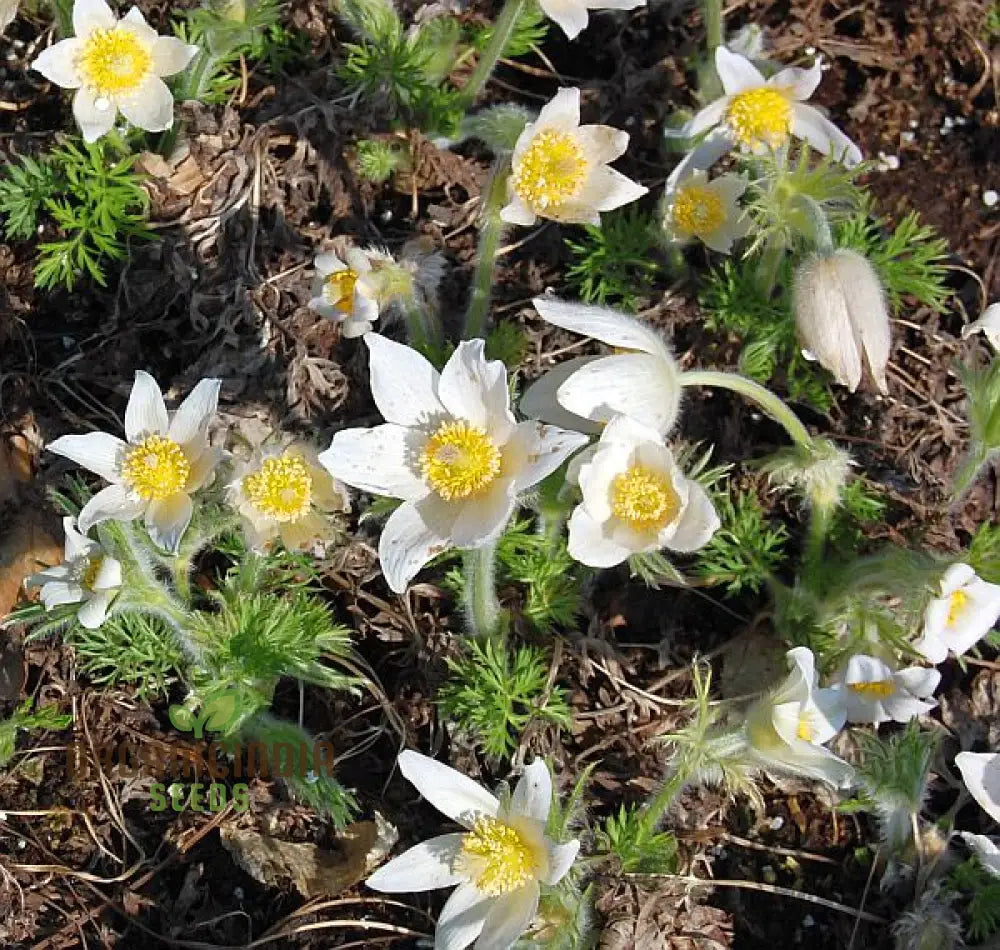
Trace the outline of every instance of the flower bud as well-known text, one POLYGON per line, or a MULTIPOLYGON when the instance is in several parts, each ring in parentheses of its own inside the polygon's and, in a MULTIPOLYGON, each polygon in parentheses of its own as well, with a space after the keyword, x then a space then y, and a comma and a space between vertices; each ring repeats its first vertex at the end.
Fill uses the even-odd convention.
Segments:
POLYGON ((853 393, 865 377, 870 379, 881 393, 887 393, 885 374, 891 344, 889 318, 881 283, 873 267, 865 257, 849 249, 839 249, 832 252, 817 254, 801 265, 796 276, 793 297, 798 334, 806 355, 815 359, 853 393))

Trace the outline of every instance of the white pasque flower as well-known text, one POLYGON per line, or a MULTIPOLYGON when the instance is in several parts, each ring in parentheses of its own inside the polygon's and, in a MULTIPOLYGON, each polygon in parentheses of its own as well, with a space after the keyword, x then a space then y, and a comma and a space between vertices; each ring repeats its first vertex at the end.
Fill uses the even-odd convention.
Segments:
POLYGON ((873 656, 858 654, 851 657, 841 675, 842 695, 848 722, 879 724, 889 721, 907 722, 912 718, 926 713, 937 706, 937 702, 931 698, 940 681, 940 674, 937 670, 920 667, 911 667, 896 671, 883 661, 873 656))
POLYGON ((992 347, 996 351, 1000 351, 1000 303, 995 303, 988 306, 981 316, 975 321, 963 327, 962 332, 962 338, 966 339, 976 332, 982 332, 986 337, 992 347))
MULTIPOLYGON (((594 338, 624 352, 580 362, 570 376, 560 383, 556 391, 557 402, 564 410, 596 423, 606 424, 616 415, 626 415, 664 435, 671 430, 679 414, 681 391, 679 380, 680 371, 669 347, 656 332, 637 319, 607 308, 571 303, 547 297, 533 299, 534 308, 547 322, 564 329, 594 338)), ((533 412, 539 418, 548 419, 543 400, 526 394, 524 399, 534 403, 533 412)), ((528 390, 541 386, 543 392, 552 390, 544 378, 528 390)), ((551 372, 565 372, 560 366, 551 372)))
POLYGON ((327 513, 348 510, 350 503, 346 489, 321 466, 317 453, 309 446, 296 442, 284 447, 278 446, 259 448, 249 460, 241 464, 228 488, 229 501, 243 517, 245 537, 253 550, 262 550, 277 537, 288 550, 303 550, 315 542, 328 538, 331 530, 327 513))
POLYGON ((400 771, 434 807, 466 829, 462 832, 446 834, 416 845, 375 872, 365 883, 375 890, 392 893, 414 892, 458 885, 440 913, 434 941, 436 950, 461 950, 474 942, 476 950, 506 950, 526 931, 537 911, 541 884, 555 885, 569 872, 580 848, 577 840, 559 844, 544 835, 552 799, 551 777, 547 765, 539 758, 527 766, 509 801, 499 799, 456 770, 408 749, 399 756, 400 771))
POLYGON ((183 71, 198 52, 198 47, 186 44, 176 37, 158 35, 147 23, 140 10, 134 6, 120 21, 104 0, 75 0, 72 17, 75 36, 63 40, 43 51, 34 61, 33 68, 61 87, 77 90, 73 102, 73 113, 86 142, 93 142, 111 130, 119 110, 135 127, 154 132, 168 130, 173 122, 173 96, 162 78, 183 71))
POLYGON ((47 611, 64 604, 81 604, 77 617, 81 625, 88 629, 96 629, 104 622, 111 604, 122 585, 121 564, 109 555, 101 545, 77 531, 72 517, 64 517, 63 522, 65 537, 65 550, 63 563, 32 575, 24 581, 28 588, 40 587, 40 597, 47 611))
POLYGON ((546 15, 560 26, 571 41, 588 25, 589 10, 600 9, 631 10, 644 5, 647 0, 588 0, 540 0, 539 6, 546 15))
POLYGON ((955 756, 955 762, 970 793, 976 801, 994 821, 1000 822, 1000 753, 982 753, 962 752, 955 756))
POLYGON ((793 136, 805 141, 822 154, 828 154, 850 166, 857 165, 863 159, 860 150, 841 130, 805 101, 813 94, 822 77, 821 63, 817 57, 810 69, 785 68, 766 80, 751 60, 720 45, 715 52, 715 64, 725 94, 698 112, 680 132, 688 138, 712 131, 700 157, 701 167, 706 167, 737 146, 756 153, 785 146, 793 136))
POLYGON ((606 426, 599 442, 580 454, 571 464, 569 478, 579 484, 583 498, 569 520, 568 552, 575 560, 593 567, 608 567, 621 563, 631 555, 665 549, 687 553, 705 546, 721 523, 703 486, 684 476, 658 432, 627 417, 618 415, 606 426))
POLYGON ((949 651, 960 657, 990 632, 1000 615, 1000 586, 982 580, 968 564, 958 563, 950 566, 941 578, 938 596, 932 599, 925 610, 922 635, 913 645, 914 649, 932 663, 941 663, 946 659, 949 651))
POLYGON ((203 378, 174 412, 168 414, 159 386, 147 372, 137 371, 125 414, 124 425, 127 442, 105 432, 63 436, 47 446, 48 450, 64 456, 112 483, 87 502, 78 518, 79 529, 85 533, 94 525, 107 520, 130 521, 143 516, 152 541, 168 551, 175 551, 192 517, 193 506, 190 494, 210 482, 222 453, 208 445, 208 427, 216 412, 221 380, 203 378))
POLYGON ((323 316, 342 324, 341 333, 346 338, 358 337, 371 330, 375 321, 379 319, 379 305, 375 291, 368 278, 372 271, 372 263, 368 252, 360 248, 352 247, 345 252, 343 260, 332 252, 322 253, 315 258, 316 276, 313 287, 313 297, 309 303, 309 307, 323 316))
POLYGON ((733 243, 747 235, 750 221, 743 215, 739 202, 747 187, 747 180, 735 174, 724 174, 710 180, 705 171, 688 166, 678 178, 668 180, 662 207, 662 227, 672 241, 682 243, 697 238, 711 249, 726 254, 731 253, 733 243))
POLYGON ((751 754, 761 769, 801 775, 820 780, 837 787, 848 785, 853 774, 852 766, 822 746, 839 732, 846 720, 842 687, 819 688, 813 653, 806 647, 796 647, 786 654, 793 668, 781 684, 756 701, 747 712, 744 730, 751 754))
POLYGON ((580 125, 580 91, 576 88, 561 88, 550 102, 543 107, 536 121, 526 125, 515 145, 508 185, 510 201, 500 212, 501 219, 512 224, 531 225, 540 217, 573 224, 600 224, 600 212, 613 210, 637 199, 646 193, 647 189, 611 168, 609 164, 627 151, 629 133, 603 125, 580 125))
POLYGON ((796 272, 793 290, 793 304, 797 332, 807 358, 816 360, 835 377, 838 382, 854 393, 864 377, 869 378, 883 395, 888 392, 885 375, 891 348, 890 320, 882 284, 872 265, 863 255, 844 247, 831 252, 820 252, 807 259, 796 272))
POLYGON ((511 411, 507 374, 502 361, 486 361, 482 339, 461 342, 440 373, 415 350, 371 332, 364 337, 369 349, 372 395, 387 423, 375 427, 342 430, 334 435, 331 446, 318 459, 333 477, 362 490, 404 500, 384 524, 379 545, 380 562, 390 588, 402 593, 413 576, 433 557, 451 547, 470 549, 486 545, 501 534, 515 508, 518 495, 552 473, 571 453, 586 443, 586 436, 530 421, 518 423, 511 411))

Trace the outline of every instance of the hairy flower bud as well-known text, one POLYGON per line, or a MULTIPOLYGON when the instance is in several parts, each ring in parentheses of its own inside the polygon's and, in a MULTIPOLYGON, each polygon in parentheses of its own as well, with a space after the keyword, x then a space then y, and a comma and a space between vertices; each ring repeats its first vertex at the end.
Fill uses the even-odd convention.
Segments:
POLYGON ((890 325, 882 285, 870 262, 860 254, 847 249, 839 249, 832 252, 816 254, 799 268, 794 284, 794 307, 799 337, 805 352, 833 374, 837 381, 854 393, 864 377, 869 378, 883 395, 887 392, 885 372, 890 350, 890 325))

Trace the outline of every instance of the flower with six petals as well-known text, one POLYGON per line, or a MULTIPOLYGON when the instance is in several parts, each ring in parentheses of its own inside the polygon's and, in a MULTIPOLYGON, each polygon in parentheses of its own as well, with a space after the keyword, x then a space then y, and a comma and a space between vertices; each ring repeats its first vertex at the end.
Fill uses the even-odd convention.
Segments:
POLYGON ((911 718, 922 715, 937 706, 937 702, 931 698, 940 681, 940 674, 937 670, 920 667, 912 667, 895 671, 879 658, 857 653, 849 660, 840 679, 844 704, 848 722, 879 724, 889 721, 908 722, 911 718))
POLYGON ((925 611, 922 635, 913 645, 914 649, 932 663, 942 663, 950 652, 958 656, 965 653, 990 632, 1000 615, 1000 586, 982 580, 967 563, 952 564, 945 572, 939 584, 939 595, 931 600, 925 611))

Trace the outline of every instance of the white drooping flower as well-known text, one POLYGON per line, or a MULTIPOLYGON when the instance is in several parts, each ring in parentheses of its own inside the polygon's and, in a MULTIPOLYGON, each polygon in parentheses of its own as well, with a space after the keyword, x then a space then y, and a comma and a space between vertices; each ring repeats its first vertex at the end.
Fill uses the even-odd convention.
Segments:
POLYGON ((364 337, 369 349, 372 395, 387 423, 375 427, 341 430, 318 459, 334 478, 362 490, 404 500, 384 525, 379 544, 380 563, 390 588, 401 593, 418 570, 433 557, 449 548, 473 549, 489 543, 501 535, 514 510, 519 495, 556 470, 568 456, 587 441, 583 435, 530 421, 518 423, 511 411, 507 374, 502 362, 485 360, 483 340, 462 341, 440 373, 415 350, 371 332, 364 337))
POLYGON ((546 15, 560 26, 571 41, 588 25, 589 10, 602 9, 631 10, 645 5, 646 0, 548 0, 547 0, 540 0, 539 6, 546 15))
POLYGON ((986 337, 992 347, 996 351, 1000 351, 1000 303, 995 303, 988 306, 981 316, 975 321, 962 328, 962 338, 966 339, 976 332, 982 332, 986 337))
POLYGON ((40 587, 40 597, 47 611, 64 604, 81 604, 76 617, 82 626, 88 629, 97 629, 105 620, 110 606, 122 586, 122 565, 107 553, 101 544, 88 538, 75 529, 73 517, 65 517, 63 521, 65 540, 64 560, 62 564, 49 568, 28 577, 25 582, 28 588, 40 587))
POLYGON ((310 308, 325 317, 341 324, 341 333, 346 338, 358 337, 371 330, 379 317, 379 307, 374 287, 369 279, 373 266, 368 252, 356 247, 351 247, 345 252, 343 260, 332 252, 318 254, 315 260, 316 276, 313 287, 313 297, 309 303, 310 308))
POLYGON ((843 699, 848 722, 879 724, 889 721, 907 722, 912 718, 926 713, 937 706, 937 702, 931 698, 940 681, 940 674, 937 670, 920 667, 912 667, 895 671, 883 661, 875 657, 859 654, 851 657, 840 678, 843 699))
POLYGON ((1000 877, 1000 848, 988 836, 966 832, 960 832, 961 836, 967 844, 975 853, 981 865, 990 873, 996 877, 1000 877))
POLYGON ((960 657, 990 632, 1000 615, 1000 586, 982 580, 968 564, 958 563, 950 566, 941 578, 938 596, 932 599, 925 610, 922 635, 913 645, 914 649, 932 663, 942 663, 950 652, 960 657))
POLYGON ((147 23, 139 9, 134 7, 120 21, 104 0, 75 0, 72 17, 75 36, 63 40, 43 51, 31 65, 48 79, 61 87, 77 90, 73 100, 73 113, 85 140, 92 143, 111 130, 118 112, 138 128, 153 132, 168 130, 173 122, 174 98, 162 78, 184 71, 198 51, 198 47, 186 44, 176 37, 158 35, 147 23))
POLYGON ((761 769, 801 775, 823 781, 836 787, 842 787, 850 782, 854 769, 848 764, 823 746, 843 728, 846 718, 842 687, 819 688, 814 656, 808 648, 798 646, 786 654, 793 667, 787 678, 778 686, 755 702, 747 712, 744 730, 751 754, 761 769))
MULTIPOLYGON (((679 378, 680 371, 670 349, 657 333, 637 319, 607 308, 570 303, 547 297, 539 297, 532 300, 537 312, 550 324, 593 338, 625 352, 593 359, 582 365, 558 386, 556 396, 559 405, 568 412, 600 424, 608 423, 616 414, 628 416, 664 435, 672 429, 679 413, 681 393, 679 378)), ((540 398, 535 406, 539 418, 548 418, 540 398)), ((541 381, 534 386, 549 386, 541 381)))
POLYGON ((962 752, 955 756, 955 762, 970 793, 976 801, 994 821, 1000 822, 1000 753, 982 753, 962 752))
POLYGON ((253 550, 262 550, 278 537, 287 550, 304 550, 314 543, 329 538, 331 531, 329 512, 349 510, 349 498, 345 488, 328 474, 320 463, 317 453, 308 445, 293 443, 285 447, 275 446, 256 450, 252 458, 240 465, 228 489, 229 500, 243 517, 246 540, 253 550))
POLYGON ((669 239, 682 244, 693 239, 701 240, 710 249, 726 254, 731 253, 733 243, 745 237, 749 229, 749 222, 743 214, 739 202, 747 187, 747 180, 735 174, 724 174, 710 180, 705 171, 689 167, 679 180, 668 180, 662 207, 662 226, 669 239))
POLYGON ((416 845, 375 872, 365 883, 373 889, 387 893, 413 892, 456 886, 438 917, 435 940, 437 950, 462 950, 474 942, 476 950, 507 950, 527 930, 537 911, 542 885, 555 885, 569 872, 580 848, 577 840, 559 844, 547 837, 545 831, 552 800, 552 785, 548 767, 539 758, 527 766, 508 801, 499 799, 456 770, 408 749, 399 756, 400 771, 434 807, 464 828, 462 832, 446 834, 416 845))
POLYGON ((208 445, 208 428, 216 412, 221 380, 202 379, 175 412, 168 414, 160 388, 150 374, 138 370, 125 413, 124 426, 127 441, 103 432, 64 436, 49 444, 48 449, 73 461, 112 483, 89 500, 77 518, 80 530, 86 534, 92 526, 107 520, 130 521, 144 515, 146 528, 156 545, 175 552, 194 512, 191 494, 210 482, 222 453, 208 445))
POLYGON ((864 377, 868 377, 882 394, 887 392, 885 374, 891 347, 890 319, 881 282, 869 261, 857 252, 842 248, 829 253, 819 253, 806 260, 797 270, 793 290, 793 305, 798 335, 806 356, 817 361, 835 377, 838 382, 854 393, 864 377))
POLYGON ((600 224, 600 212, 610 211, 636 200, 647 192, 646 188, 611 168, 609 164, 627 151, 629 133, 603 125, 580 125, 580 90, 575 88, 561 88, 550 102, 543 107, 536 121, 525 126, 515 145, 508 185, 510 201, 500 212, 501 219, 512 224, 531 225, 540 217, 573 224, 600 224))
POLYGON ((579 484, 583 499, 570 516, 568 548, 571 557, 584 564, 601 568, 617 565, 633 555, 667 549, 678 552, 692 552, 706 545, 721 523, 703 486, 684 476, 658 432, 627 417, 618 415, 607 425, 599 442, 579 455, 571 465, 571 479, 579 484))
POLYGON ((756 153, 785 146, 794 137, 805 141, 820 153, 831 156, 849 166, 857 165, 863 159, 860 150, 846 135, 815 108, 806 104, 822 78, 821 62, 817 58, 810 69, 785 68, 766 80, 751 60, 720 45, 715 52, 715 64, 725 94, 698 112, 681 131, 688 138, 711 132, 700 157, 701 167, 706 167, 735 147, 756 153))

